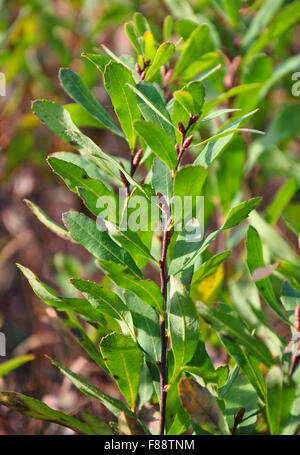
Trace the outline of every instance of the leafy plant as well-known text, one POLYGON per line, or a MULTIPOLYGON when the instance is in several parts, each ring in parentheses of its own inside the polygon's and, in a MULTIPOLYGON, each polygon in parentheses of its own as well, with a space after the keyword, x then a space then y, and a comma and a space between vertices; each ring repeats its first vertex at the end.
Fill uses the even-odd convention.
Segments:
MULTIPOLYGON (((268 208, 265 220, 255 209, 261 202, 260 196, 243 201, 242 182, 245 174, 252 169, 253 154, 246 163, 246 139, 261 131, 243 126, 245 122, 255 119, 256 105, 269 89, 245 71, 243 84, 234 85, 236 70, 228 64, 226 74, 219 74, 222 52, 217 52, 214 28, 198 19, 187 3, 167 2, 182 18, 174 24, 169 15, 163 25, 163 43, 159 43, 148 20, 139 13, 124 27, 135 52, 135 58, 127 55, 117 56, 104 46, 100 54, 83 53, 83 58, 91 61, 103 76, 104 86, 111 100, 118 122, 101 106, 83 80, 67 67, 60 70, 60 83, 75 103, 65 108, 51 101, 39 100, 33 103, 33 112, 45 125, 78 152, 59 152, 49 157, 48 162, 53 171, 62 178, 70 190, 79 195, 92 217, 71 210, 63 215, 65 227, 53 221, 35 203, 27 202, 34 214, 54 233, 83 247, 94 257, 97 265, 108 278, 104 285, 76 277, 70 280, 77 295, 62 297, 24 266, 19 266, 38 297, 58 311, 65 312, 68 325, 74 328, 87 355, 114 380, 126 402, 109 396, 56 360, 51 361, 81 392, 103 404, 119 421, 112 429, 122 434, 151 434, 139 411, 146 402, 159 411, 159 433, 173 435, 192 431, 196 434, 254 434, 259 431, 274 434, 294 434, 299 424, 299 367, 297 363, 297 345, 299 333, 299 257, 286 241, 277 234, 273 227, 280 214, 275 203, 268 208), (128 145, 128 159, 113 156, 103 150, 79 129, 83 124, 105 128, 128 145), (224 277, 224 265, 229 256, 240 255, 238 245, 246 234, 246 259, 237 265, 228 286, 218 293, 224 277), (294 351, 285 352, 285 343, 265 316, 265 307, 284 324, 296 332, 293 343, 294 351), (215 368, 206 350, 205 342, 217 336, 228 357, 228 364, 215 368), (194 218, 203 196, 206 208, 200 228, 205 224, 208 232, 202 237, 194 218), (213 96, 224 77, 231 81, 224 93, 213 96), (216 228, 208 230, 215 207, 218 213, 216 228), (159 274, 159 283, 147 278, 149 269, 159 274), (89 326, 95 327, 98 334, 97 341, 89 336, 89 326), (274 256, 277 262, 266 267, 265 260, 274 256), (218 109, 217 105, 229 99, 234 101, 218 109), (152 213, 158 213, 158 223, 152 224, 152 213), (191 211, 183 203, 187 196, 191 202, 191 211), (224 302, 213 305, 216 294, 224 302), (267 247, 267 257, 262 247, 262 238, 267 247)), ((31 417, 53 421, 85 434, 111 434, 111 428, 93 416, 83 414, 77 419, 51 409, 41 402, 14 392, 0 392, 0 402, 31 417)), ((244 57, 245 65, 263 56, 254 55, 285 28, 276 22, 254 42, 256 36, 266 24, 258 12, 255 24, 244 37, 244 46, 254 43, 244 57)), ((229 2, 216 2, 227 15, 233 28, 238 24, 238 9, 229 2)), ((297 184, 294 179, 282 189, 278 198, 284 207, 297 184)))

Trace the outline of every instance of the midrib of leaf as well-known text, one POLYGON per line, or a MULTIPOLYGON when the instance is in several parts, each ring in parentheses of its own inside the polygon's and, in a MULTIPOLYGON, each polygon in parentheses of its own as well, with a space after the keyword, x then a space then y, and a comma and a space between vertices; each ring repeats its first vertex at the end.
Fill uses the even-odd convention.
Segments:
POLYGON ((169 161, 169 163, 171 167, 171 169, 174 169, 174 166, 172 161, 168 150, 161 141, 159 137, 156 137, 156 139, 160 146, 165 152, 169 161))
POLYGON ((131 134, 132 134, 134 130, 132 124, 133 126, 133 120, 131 112, 130 107, 126 93, 124 90, 124 88, 122 84, 121 85, 121 89, 126 100, 127 109, 130 117, 131 123, 130 122, 131 134))
MULTIPOLYGON (((116 133, 118 130, 118 134, 122 133, 119 131, 117 126, 112 120, 106 111, 103 108, 103 111, 100 109, 97 100, 91 95, 90 97, 85 93, 80 85, 76 85, 76 88, 87 102, 92 104, 95 109, 99 112, 99 109, 101 113, 105 118, 107 122, 116 133)), ((97 120, 99 120, 98 116, 97 118, 96 116, 97 120)), ((95 116, 94 114, 91 115, 95 116)), ((103 121, 100 122, 103 123, 103 121)))
POLYGON ((154 303, 155 301, 155 305, 159 313, 161 313, 162 309, 161 309, 158 301, 155 297, 155 296, 150 293, 147 288, 142 286, 140 283, 141 281, 144 282, 145 282, 145 280, 141 280, 140 277, 138 281, 134 280, 134 282, 137 286, 138 287, 150 296, 153 301, 154 303))
MULTIPOLYGON (((143 247, 139 244, 134 241, 134 239, 130 238, 127 234, 126 236, 127 231, 123 231, 119 229, 118 230, 119 234, 125 238, 136 247, 137 247, 138 250, 143 253, 142 255, 147 257, 158 263, 158 262, 155 258, 154 260, 153 256, 147 251, 146 246, 144 250, 143 247)), ((117 228, 119 227, 117 226, 116 226, 117 228)))
POLYGON ((129 387, 131 399, 131 403, 130 403, 132 411, 134 412, 134 395, 132 386, 130 378, 128 371, 126 362, 123 354, 121 350, 120 352, 120 356, 121 356, 124 369, 127 378, 127 382, 129 387))
POLYGON ((258 377, 254 368, 253 367, 247 354, 244 353, 245 356, 248 364, 255 378, 256 378, 258 387, 262 394, 262 396, 265 396, 265 393, 262 387, 258 377))
POLYGON ((150 102, 148 98, 144 96, 142 92, 135 87, 128 83, 126 85, 140 97, 156 114, 171 126, 177 130, 179 132, 180 132, 178 128, 175 126, 173 124, 170 120, 166 117, 150 102))
POLYGON ((127 327, 130 333, 132 334, 134 340, 135 338, 136 340, 135 334, 133 333, 126 320, 118 310, 107 300, 101 295, 99 298, 103 300, 107 305, 109 307, 116 313, 127 327))

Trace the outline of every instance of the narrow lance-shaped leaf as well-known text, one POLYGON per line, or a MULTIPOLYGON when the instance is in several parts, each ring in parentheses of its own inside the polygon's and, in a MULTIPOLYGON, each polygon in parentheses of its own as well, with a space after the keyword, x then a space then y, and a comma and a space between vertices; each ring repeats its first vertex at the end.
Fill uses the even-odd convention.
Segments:
POLYGON ((117 264, 125 266, 128 271, 136 277, 141 278, 142 274, 135 264, 130 255, 113 241, 105 231, 99 229, 95 221, 94 221, 83 214, 78 212, 66 212, 63 217, 66 224, 72 237, 98 259, 112 261, 117 264))
POLYGON ((145 305, 144 302, 131 291, 127 290, 123 292, 125 302, 131 313, 134 324, 137 330, 137 340, 142 349, 156 362, 161 360, 161 342, 160 338, 159 315, 155 310, 148 305, 145 305))
POLYGON ((190 361, 194 354, 199 341, 199 325, 197 313, 193 302, 187 294, 183 284, 173 276, 170 277, 170 291, 169 322, 168 321, 174 361, 173 380, 176 378, 182 368, 190 361))
MULTIPOLYGON (((208 143, 204 149, 197 158, 194 162, 195 165, 201 165, 204 167, 209 167, 222 151, 232 138, 234 133, 232 133, 208 143)), ((256 111, 251 112, 232 122, 219 131, 221 133, 226 133, 239 127, 241 123, 256 112, 256 111)))
POLYGON ((138 134, 144 139, 147 144, 151 149, 170 169, 174 170, 176 166, 177 162, 177 155, 174 147, 174 143, 165 131, 157 125, 153 123, 140 120, 134 121, 134 127, 138 134))
POLYGON ((40 401, 22 394, 21 393, 1 391, 0 394, 0 402, 1 404, 21 413, 28 417, 52 422, 65 426, 77 432, 77 433, 90 435, 97 434, 88 423, 85 423, 60 411, 55 410, 51 408, 44 403, 40 401))
POLYGON ((163 297, 161 292, 158 286, 154 281, 142 279, 139 277, 128 274, 127 266, 123 266, 110 261, 104 260, 100 260, 96 262, 118 286, 124 289, 131 291, 137 295, 142 300, 149 305, 159 313, 162 314, 163 312, 163 297))
POLYGON ((141 81, 136 87, 138 91, 134 91, 136 92, 138 101, 138 105, 145 120, 152 122, 163 128, 174 141, 175 142, 174 128, 173 128, 170 116, 165 104, 165 102, 162 98, 162 96, 154 85, 144 81, 141 81), (143 95, 143 99, 139 95, 139 93, 143 95))
POLYGON ((266 347, 259 341, 249 334, 242 324, 240 320, 230 314, 226 313, 218 308, 214 310, 209 308, 201 302, 197 302, 197 308, 203 318, 211 323, 218 332, 224 333, 234 338, 240 345, 245 346, 248 350, 255 357, 267 366, 271 366, 274 362, 270 353, 266 347))
POLYGON ((63 297, 59 295, 56 291, 46 284, 41 281, 33 272, 27 268, 18 264, 18 266, 24 275, 28 280, 30 285, 37 296, 44 302, 59 311, 74 311, 89 320, 94 322, 98 324, 102 327, 103 322, 102 313, 95 308, 86 300, 81 298, 63 297))
POLYGON ((133 411, 134 411, 137 397, 143 363, 143 353, 136 343, 131 338, 118 334, 114 333, 105 337, 101 340, 100 347, 101 353, 108 368, 112 376, 115 380, 120 390, 126 399, 133 411))
POLYGON ((117 126, 113 120, 92 94, 90 90, 83 81, 76 73, 71 70, 67 68, 61 68, 60 71, 59 76, 61 84, 70 97, 75 101, 81 105, 95 118, 101 122, 106 128, 119 137, 124 138, 124 134, 117 126))
POLYGON ((135 87, 130 84, 128 86, 138 97, 141 101, 139 103, 140 108, 146 120, 151 121, 164 129, 167 123, 171 129, 166 130, 168 133, 175 128, 170 119, 168 111, 164 110, 167 108, 163 107, 162 106, 161 102, 158 98, 159 93, 155 93, 151 85, 147 85, 144 81, 144 85, 140 85, 135 87), (159 117, 163 122, 159 122, 159 117), (151 86, 151 89, 147 88, 151 86), (152 110, 152 115, 150 114, 152 110))
POLYGON ((141 424, 148 435, 149 431, 123 402, 115 398, 113 398, 104 393, 83 377, 73 372, 59 362, 51 359, 53 365, 54 365, 71 381, 73 385, 86 395, 99 401, 111 412, 117 417, 119 417, 123 411, 124 413, 130 417, 134 418, 137 422, 141 424))
POLYGON ((119 228, 117 225, 105 220, 104 222, 106 226, 111 237, 125 249, 137 263, 140 257, 147 261, 150 259, 157 262, 153 257, 148 249, 141 240, 137 233, 129 229, 125 230, 119 228))
POLYGON ((266 405, 267 417, 271 435, 280 435, 289 415, 290 410, 295 396, 295 385, 290 381, 285 380, 283 372, 279 365, 274 365, 268 372, 266 378, 266 388, 267 392, 266 399, 266 405))
POLYGON ((131 149, 134 149, 136 141, 136 135, 133 126, 133 122, 141 117, 137 102, 136 96, 127 85, 128 84, 135 86, 134 80, 130 71, 121 64, 115 62, 111 62, 106 66, 104 74, 105 87, 111 98, 113 106, 121 124, 122 128, 126 135, 131 149))
POLYGON ((100 286, 96 283, 89 281, 74 278, 70 280, 74 287, 82 293, 85 297, 97 311, 104 313, 116 320, 120 325, 125 335, 129 335, 135 339, 135 337, 131 315, 128 309, 121 299, 113 292, 100 286))
POLYGON ((29 355, 18 356, 6 361, 2 362, 0 365, 0 377, 7 375, 9 372, 13 371, 21 366, 26 363, 33 360, 35 358, 33 354, 27 354, 29 355))
POLYGON ((66 229, 58 223, 57 223, 50 218, 48 216, 43 210, 31 201, 25 199, 25 201, 27 205, 36 217, 50 230, 59 236, 67 240, 71 240, 72 242, 72 238, 66 229))
POLYGON ((147 81, 151 81, 160 67, 166 64, 173 55, 175 52, 175 47, 173 43, 166 42, 161 44, 157 50, 152 63, 148 69, 147 68, 146 73, 145 80, 147 81))
POLYGON ((228 214, 222 227, 222 230, 225 230, 231 228, 235 226, 248 217, 249 213, 256 207, 258 206, 261 201, 262 197, 257 197, 248 200, 239 204, 230 210, 228 214))
POLYGON ((68 111, 72 119, 76 126, 81 127, 91 127, 101 129, 106 129, 106 126, 98 120, 95 119, 81 104, 75 103, 64 104, 63 108, 68 111))
MULTIPOLYGON (((255 228, 249 225, 247 236, 246 246, 247 250, 247 262, 251 275, 258 268, 265 267, 263 256, 262 246, 261 241, 255 228)), ((277 299, 273 289, 271 281, 269 277, 256 281, 255 284, 263 298, 264 298, 266 302, 273 310, 283 321, 288 322, 287 316, 286 316, 277 299)))
POLYGON ((105 66, 112 60, 110 58, 104 55, 100 54, 86 53, 84 52, 80 55, 84 58, 85 58, 91 62, 92 62, 103 74, 105 70, 105 66))
POLYGON ((214 274, 221 263, 224 262, 231 253, 231 251, 230 250, 226 250, 212 257, 206 261, 194 272, 191 285, 194 285, 200 282, 211 275, 214 274))
POLYGON ((206 24, 202 24, 195 29, 190 36, 184 45, 184 49, 180 57, 175 66, 174 71, 172 75, 172 79, 174 79, 178 76, 180 76, 185 69, 205 52, 207 48, 209 40, 209 26, 206 24))
POLYGON ((173 192, 172 187, 173 185, 171 172, 167 165, 157 157, 156 157, 153 164, 152 169, 152 185, 155 191, 155 194, 160 193, 162 194, 168 203, 171 201, 173 192))
POLYGON ((135 29, 131 23, 126 23, 125 26, 125 30, 128 37, 133 47, 138 55, 142 55, 143 52, 142 51, 138 37, 136 33, 135 29))
POLYGON ((83 134, 72 121, 69 113, 59 105, 56 103, 45 100, 38 100, 33 103, 32 108, 35 115, 52 131, 65 141, 74 147, 79 151, 83 158, 90 160, 99 165, 105 172, 108 176, 112 176, 119 184, 123 184, 119 176, 119 171, 121 170, 131 184, 139 188, 144 193, 142 188, 121 165, 121 164, 109 155, 104 153, 91 139, 83 134))
POLYGON ((93 214, 98 215, 101 210, 99 203, 103 202, 103 208, 107 204, 106 213, 109 220, 117 222, 118 212, 118 202, 115 194, 110 191, 102 181, 95 179, 89 177, 85 170, 72 163, 60 159, 54 156, 49 156, 48 162, 53 171, 63 179, 70 190, 75 192, 81 194, 79 188, 83 188, 89 191, 94 197, 93 203, 88 206, 91 210, 93 214), (112 203, 107 203, 107 201, 114 202, 112 203))

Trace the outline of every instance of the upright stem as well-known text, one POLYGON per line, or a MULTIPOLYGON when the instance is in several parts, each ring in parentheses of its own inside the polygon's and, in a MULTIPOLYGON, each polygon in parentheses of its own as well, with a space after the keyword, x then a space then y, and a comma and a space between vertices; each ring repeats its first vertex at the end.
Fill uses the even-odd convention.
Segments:
POLYGON ((163 296, 164 300, 164 310, 163 315, 160 316, 160 325, 161 347, 160 375, 160 392, 161 390, 160 399, 161 400, 160 407, 160 430, 159 428, 160 435, 163 435, 164 433, 166 410, 166 403, 167 393, 166 389, 167 383, 167 346, 166 323, 165 325, 166 317, 167 293, 167 285, 169 277, 166 265, 167 250, 171 237, 171 232, 166 226, 165 228, 163 237, 162 250, 162 254, 161 259, 159 262, 160 266, 160 270, 161 292, 163 296))

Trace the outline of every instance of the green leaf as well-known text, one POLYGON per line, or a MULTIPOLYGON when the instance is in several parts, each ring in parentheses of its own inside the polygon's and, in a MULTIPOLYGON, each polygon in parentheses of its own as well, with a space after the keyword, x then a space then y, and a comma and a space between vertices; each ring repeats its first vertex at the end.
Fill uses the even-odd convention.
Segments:
POLYGON ((276 224, 281 214, 290 201, 297 190, 298 186, 297 182, 296 182, 295 178, 291 177, 281 186, 271 203, 268 207, 266 213, 266 220, 272 225, 276 224))
POLYGON ((157 195, 158 192, 162 194, 168 203, 171 201, 173 192, 172 189, 173 184, 171 171, 166 164, 157 157, 156 157, 153 164, 152 169, 152 185, 157 195))
POLYGON ((164 101, 160 93, 153 84, 143 81, 137 84, 137 90, 134 91, 137 95, 138 105, 145 120, 156 124, 165 130, 175 143, 175 139, 174 130, 169 113, 167 109, 164 101), (143 98, 139 97, 139 93, 143 94, 143 98))
POLYGON ((100 286, 93 282, 74 278, 70 280, 74 287, 81 292, 84 296, 97 311, 97 312, 106 314, 118 322, 124 334, 129 335, 135 340, 135 335, 131 315, 128 309, 121 299, 113 292, 100 286))
POLYGON ((144 15, 139 12, 137 12, 133 15, 133 19, 135 27, 139 35, 139 36, 143 36, 146 31, 151 29, 148 22, 144 15))
POLYGON ((90 160, 94 160, 106 173, 109 176, 117 177, 119 184, 123 183, 118 175, 120 170, 125 174, 129 182, 136 186, 140 187, 128 173, 124 170, 120 164, 111 157, 107 155, 88 137, 83 134, 72 121, 69 113, 58 104, 45 100, 38 100, 33 103, 32 108, 34 113, 47 127, 61 138, 79 151, 83 158, 90 160))
POLYGON ((106 220, 104 222, 108 230, 110 236, 125 249, 129 253, 136 263, 139 263, 140 260, 147 263, 149 259, 150 259, 157 263, 146 246, 141 240, 137 233, 128 229, 126 230, 121 229, 116 225, 106 220))
POLYGON ((154 58, 156 51, 155 39, 153 34, 151 31, 147 30, 144 34, 143 36, 144 46, 144 58, 146 61, 148 60, 152 61, 154 58))
POLYGON ((238 24, 240 18, 240 14, 239 11, 241 7, 241 0, 223 0, 224 6, 228 17, 230 21, 234 28, 236 28, 238 24))
POLYGON ((235 417, 242 407, 245 409, 243 420, 238 426, 234 434, 236 435, 249 434, 253 434, 255 431, 255 426, 257 418, 258 404, 257 394, 256 391, 247 379, 245 375, 242 374, 237 376, 229 390, 221 396, 225 403, 225 415, 231 429, 233 429, 235 417))
MULTIPOLYGON (((175 100, 174 100, 172 112, 172 120, 173 124, 177 126, 179 121, 183 123, 186 128, 187 126, 191 115, 200 114, 203 105, 205 92, 204 91, 204 87, 200 81, 192 81, 187 84, 180 90, 174 93, 175 100)), ((179 144, 181 140, 181 136, 180 132, 176 129, 176 138, 179 144)), ((193 126, 188 132, 193 132, 193 126)))
POLYGON ((159 313, 163 315, 163 308, 164 302, 163 297, 159 288, 155 282, 148 280, 144 280, 139 277, 135 277, 128 274, 127 267, 104 260, 97 261, 100 266, 115 283, 120 287, 124 289, 131 291, 135 294, 142 300, 149 305, 159 313))
POLYGON ((146 71, 145 81, 149 81, 153 80, 154 76, 161 66, 165 65, 173 55, 175 52, 175 45, 172 43, 166 42, 161 44, 157 50, 152 63, 148 69, 146 71))
POLYGON ((81 104, 73 103, 69 103, 71 104, 67 104, 63 105, 64 109, 68 111, 74 123, 79 127, 92 127, 100 129, 106 129, 105 125, 99 121, 94 118, 81 104))
POLYGON ((82 80, 76 73, 71 70, 67 68, 61 68, 60 71, 59 76, 61 84, 64 89, 72 99, 81 105, 96 119, 100 121, 102 125, 103 125, 114 134, 124 139, 124 134, 117 126, 113 120, 101 105, 97 101, 92 94, 90 90, 82 80))
POLYGON ((101 419, 97 416, 93 415, 88 412, 84 411, 80 411, 80 417, 94 430, 97 435, 112 435, 114 434, 111 428, 101 419))
MULTIPOLYGON (((212 109, 216 106, 228 99, 229 99, 238 95, 245 94, 247 93, 249 97, 249 93, 247 92, 256 90, 262 86, 262 82, 252 82, 254 83, 243 84, 232 88, 226 92, 222 94, 217 98, 204 104, 203 110, 203 114, 205 114, 205 115, 212 109)), ((257 108, 255 111, 245 115, 247 115, 247 117, 251 115, 257 111, 257 108)))
POLYGON ((197 302, 197 308, 201 316, 207 321, 209 321, 218 332, 223 332, 233 338, 241 345, 246 347, 250 353, 266 366, 271 366, 274 362, 267 348, 263 344, 248 333, 240 320, 230 314, 226 313, 218 308, 214 310, 209 308, 201 302, 197 302))
POLYGON ((94 307, 86 300, 81 298, 77 298, 63 297, 61 296, 49 286, 41 281, 36 275, 27 268, 18 264, 18 266, 24 275, 27 279, 35 294, 43 301, 48 305, 53 307, 59 311, 74 311, 79 314, 83 316, 83 317, 96 323, 103 327, 103 320, 102 313, 94 307))
POLYGON ((13 371, 21 366, 26 363, 33 360, 36 357, 32 354, 28 354, 28 355, 19 356, 3 362, 0 365, 0 377, 2 377, 13 371))
MULTIPOLYGON (((270 90, 275 84, 286 76, 292 73, 298 69, 300 64, 300 56, 296 55, 287 59, 273 71, 272 76, 265 82, 260 91, 259 96, 259 100, 262 101, 269 92, 270 90)), ((299 5, 300 8, 300 2, 299 5)))
POLYGON ((153 152, 156 155, 171 169, 174 170, 177 164, 177 155, 174 147, 174 143, 165 131, 157 125, 153 123, 140 120, 134 121, 134 127, 138 134, 142 137, 153 152))
POLYGON ((187 67, 191 64, 204 53, 208 51, 209 35, 209 26, 206 24, 202 24, 193 31, 184 45, 184 49, 182 53, 175 66, 172 76, 173 81, 184 72, 187 67))
POLYGON ((251 225, 257 230, 259 235, 266 246, 275 258, 281 259, 288 260, 294 264, 298 267, 300 263, 299 258, 297 254, 287 241, 283 237, 283 236, 277 233, 274 228, 267 223, 258 212, 254 210, 250 213, 249 218, 251 225))
POLYGON ((83 214, 78 212, 68 212, 63 215, 64 221, 68 228, 72 238, 85 248, 94 256, 98 259, 110 261, 114 262, 114 263, 123 265, 130 273, 139 278, 143 277, 139 269, 138 269, 130 255, 113 241, 105 231, 99 229, 99 228, 95 222, 83 214))
POLYGON ((102 73, 104 73, 106 65, 111 62, 111 59, 108 57, 104 55, 100 54, 86 53, 82 53, 81 56, 92 62, 102 73))
POLYGON ((201 255, 217 237, 221 231, 221 229, 215 231, 210 234, 204 239, 198 242, 186 242, 186 236, 192 234, 188 231, 183 230, 179 236, 176 242, 175 247, 174 257, 170 265, 169 270, 170 274, 174 275, 187 269, 194 265, 201 255))
POLYGON ((197 166, 187 165, 188 166, 183 166, 176 172, 173 185, 173 192, 174 196, 180 196, 183 200, 185 196, 190 196, 195 197, 203 195, 203 186, 207 177, 208 172, 205 168, 201 166, 197 166))
POLYGON ((172 275, 170 278, 170 303, 168 315, 168 323, 174 360, 174 367, 172 376, 173 380, 177 377, 181 370, 192 358, 198 345, 199 335, 199 325, 197 313, 193 302, 187 294, 183 284, 172 275))
POLYGON ((48 216, 42 209, 32 202, 26 199, 25 200, 25 201, 27 205, 36 217, 50 230, 56 234, 64 239, 68 240, 72 240, 72 239, 70 235, 66 229, 58 223, 57 223, 50 218, 48 216))
POLYGON ((85 170, 72 163, 60 159, 54 156, 50 156, 47 161, 54 172, 63 179, 70 190, 78 194, 82 194, 82 191, 78 190, 83 188, 93 195, 93 203, 88 205, 93 214, 98 215, 100 211, 100 207, 99 202, 101 201, 105 207, 107 203, 107 209, 106 211, 108 219, 115 222, 118 215, 118 201, 114 193, 113 193, 98 179, 90 178, 87 174, 85 170))
POLYGON ((97 434, 89 424, 83 422, 60 411, 55 410, 49 407, 43 402, 19 393, 2 391, 0 394, 0 402, 1 404, 21 413, 27 417, 53 422, 64 426, 71 429, 80 434, 85 434, 89 435, 93 434, 97 434))
MULTIPOLYGON (((146 120, 151 119, 151 115, 150 112, 153 111, 152 115, 156 114, 152 119, 152 123, 155 123, 165 129, 167 123, 171 127, 167 131, 168 133, 175 128, 170 119, 168 111, 166 111, 166 106, 162 107, 162 104, 157 95, 161 96, 155 92, 158 92, 152 88, 150 90, 150 84, 146 83, 139 83, 140 85, 136 87, 129 84, 128 83, 128 87, 138 96, 139 102, 139 107, 142 107, 144 111, 143 114, 146 120), (163 124, 161 121, 159 123, 159 118, 163 120, 163 124), (142 100, 144 104, 141 103, 142 100), (161 109, 163 112, 162 114, 161 109)), ((175 136, 172 133, 171 136, 175 136)))
MULTIPOLYGON (((234 359, 237 364, 237 370, 241 369, 245 374, 252 385, 255 389, 259 397, 264 401, 265 399, 265 387, 263 375, 261 371, 259 362, 253 355, 248 353, 248 349, 241 346, 233 339, 229 339, 225 334, 225 336, 219 335, 220 339, 229 355, 234 359)), ((227 384, 220 391, 221 398, 226 392, 227 388, 227 384)))
MULTIPOLYGON (((275 145, 295 136, 299 134, 300 126, 300 108, 299 104, 292 104, 290 105, 283 105, 276 116, 273 119, 270 126, 267 131, 266 135, 260 140, 262 144, 264 149, 269 149, 275 145)), ((299 177, 298 176, 297 170, 295 177, 299 177)))
POLYGON ((254 40, 259 34, 269 23, 272 19, 282 4, 284 0, 267 0, 262 2, 261 6, 258 11, 250 22, 248 29, 244 35, 242 40, 242 44, 243 48, 247 48, 254 40))
POLYGON ((164 41, 168 41, 171 37, 173 30, 173 20, 172 16, 166 16, 164 20, 163 27, 163 37, 164 41))
POLYGON ((141 372, 143 364, 143 356, 142 352, 135 342, 131 338, 115 333, 107 336, 102 339, 100 345, 101 353, 108 368, 112 376, 115 380, 121 392, 124 396, 129 404, 134 413, 139 386, 141 372))
POLYGON ((230 210, 227 216, 223 225, 222 226, 222 230, 225 230, 231 228, 235 226, 247 218, 249 214, 254 208, 258 206, 261 201, 262 197, 257 197, 248 200, 239 204, 235 207, 230 210))
MULTIPOLYGON (((247 234, 246 246, 247 252, 247 262, 251 275, 253 274, 254 270, 261 267, 265 267, 263 256, 262 246, 261 241, 255 227, 249 226, 247 234)), ((288 322, 288 320, 283 310, 278 302, 272 286, 271 279, 268 277, 258 281, 255 284, 260 293, 267 303, 273 310, 283 321, 288 322)))
POLYGON ((266 28, 265 32, 261 34, 259 38, 252 44, 243 60, 243 64, 247 65, 252 58, 262 49, 272 43, 283 34, 290 28, 297 23, 300 17, 300 1, 296 1, 286 5, 280 12, 270 26, 266 28))
MULTIPOLYGON (((206 146, 194 162, 195 165, 201 165, 204 167, 209 167, 213 162, 219 155, 232 138, 235 133, 233 133, 215 140, 214 140, 206 145, 206 146)), ((257 110, 251 112, 232 122, 220 130, 219 133, 225 133, 235 129, 237 127, 246 119, 253 115, 257 110)))
POLYGON ((123 402, 115 398, 109 396, 97 388, 87 380, 83 377, 73 372, 66 367, 60 363, 51 359, 52 364, 56 366, 61 372, 63 374, 71 381, 73 385, 86 395, 92 398, 96 399, 104 406, 117 417, 119 417, 123 411, 124 413, 130 417, 134 418, 137 422, 141 424, 147 434, 150 434, 148 430, 140 421, 123 402))
POLYGON ((201 281, 215 273, 221 263, 223 263, 231 253, 231 250, 227 250, 213 256, 202 264, 198 269, 194 272, 192 280, 191 285, 195 285, 201 282, 201 281))
POLYGON ((143 54, 135 29, 131 23, 126 23, 125 26, 125 31, 133 47, 138 55, 142 55, 143 54))
POLYGON ((132 292, 126 290, 124 293, 125 302, 131 313, 135 328, 137 329, 137 340, 142 349, 156 362, 160 361, 161 355, 161 341, 160 336, 159 315, 155 310, 148 305, 145 305, 143 301, 132 292))
POLYGON ((212 429, 222 434, 230 434, 227 425, 215 398, 206 388, 201 386, 195 381, 189 378, 181 378, 181 379, 178 385, 179 396, 185 410, 190 416, 193 422, 202 427, 212 429))
POLYGON ((127 85, 128 84, 135 86, 134 80, 130 71, 121 64, 115 62, 111 62, 106 66, 104 74, 105 88, 109 94, 117 116, 129 142, 130 149, 134 149, 136 141, 136 137, 133 125, 133 121, 140 118, 140 111, 138 107, 136 97, 127 85))
POLYGON ((266 398, 266 411, 271 435, 280 435, 289 416, 290 411, 295 395, 295 385, 290 381, 286 380, 280 366, 274 365, 268 372, 266 378, 266 387, 267 391, 266 398))
POLYGON ((242 186, 242 182, 244 177, 244 166, 246 155, 246 145, 244 139, 240 136, 236 136, 228 145, 224 150, 224 151, 219 158, 219 165, 216 174, 218 186, 218 193, 222 203, 222 209, 223 213, 227 213, 232 205, 234 199, 242 186))

